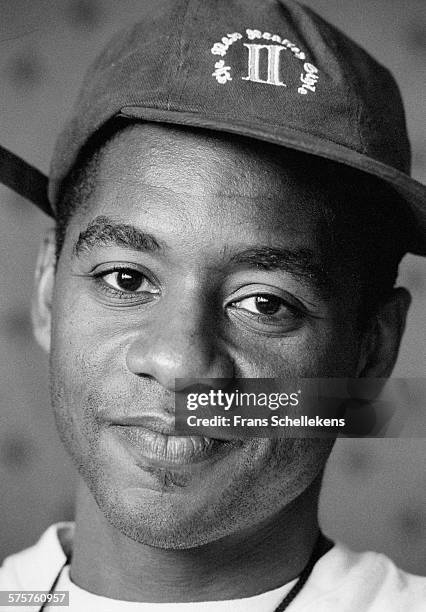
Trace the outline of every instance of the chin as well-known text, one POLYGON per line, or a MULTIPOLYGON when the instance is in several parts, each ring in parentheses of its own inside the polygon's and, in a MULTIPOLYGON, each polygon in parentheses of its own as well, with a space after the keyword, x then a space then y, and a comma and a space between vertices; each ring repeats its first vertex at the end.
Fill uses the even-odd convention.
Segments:
POLYGON ((153 494, 145 489, 130 488, 119 491, 107 489, 94 493, 95 500, 103 515, 110 525, 121 533, 135 542, 156 548, 173 550, 194 548, 216 540, 226 534, 225 525, 215 525, 205 519, 204 512, 194 509, 194 500, 183 500, 181 496, 177 496, 166 492, 153 494))
POLYGON ((284 509, 314 486, 319 486, 324 464, 332 446, 329 440, 292 440, 283 445, 266 445, 260 440, 250 446, 245 460, 231 465, 213 477, 203 473, 197 476, 188 471, 171 471, 164 469, 142 469, 106 452, 91 453, 90 460, 80 461, 80 472, 89 490, 85 493, 96 502, 95 507, 110 525, 125 536, 138 543, 157 548, 175 550, 199 547, 277 519, 284 509))

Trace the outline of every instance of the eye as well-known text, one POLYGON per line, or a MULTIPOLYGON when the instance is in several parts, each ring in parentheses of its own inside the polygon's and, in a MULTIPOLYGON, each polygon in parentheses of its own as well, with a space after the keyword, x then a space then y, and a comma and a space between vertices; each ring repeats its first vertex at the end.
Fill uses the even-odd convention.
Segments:
POLYGON ((294 331, 300 327, 306 319, 307 315, 302 305, 299 306, 293 303, 292 298, 287 299, 272 293, 261 292, 250 295, 242 296, 228 304, 229 313, 235 321, 238 321, 255 333, 265 334, 276 334, 280 335, 294 331))
POLYGON ((122 268, 118 269, 105 271, 96 275, 96 278, 115 291, 121 293, 156 293, 158 292, 146 276, 140 271, 130 268, 122 268))
POLYGON ((256 315, 262 315, 268 317, 280 315, 287 316, 294 311, 279 297, 272 294, 260 294, 253 296, 247 297, 233 303, 232 306, 235 308, 245 310, 256 315))

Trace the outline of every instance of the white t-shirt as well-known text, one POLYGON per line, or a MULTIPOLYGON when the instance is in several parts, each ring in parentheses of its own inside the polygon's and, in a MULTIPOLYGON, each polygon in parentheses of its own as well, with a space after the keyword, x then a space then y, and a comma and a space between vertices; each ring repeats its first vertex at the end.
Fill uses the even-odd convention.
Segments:
MULTIPOLYGON (((317 562, 306 584, 288 608, 288 612, 426 612, 426 578, 405 573, 397 568, 386 556, 374 552, 354 553, 341 544, 337 544, 317 562)), ((44 608, 49 611, 90 612, 272 612, 284 598, 296 581, 257 596, 238 600, 210 602, 156 604, 119 601, 92 594, 80 588, 70 581, 68 565, 62 572, 55 589, 69 591, 70 608, 44 608)), ((51 526, 34 546, 7 558, 0 570, 0 590, 37 590, 48 591, 66 560, 64 550, 72 548, 73 523, 61 523, 51 526)), ((38 612, 39 606, 25 607, 5 607, 3 612, 38 612)))

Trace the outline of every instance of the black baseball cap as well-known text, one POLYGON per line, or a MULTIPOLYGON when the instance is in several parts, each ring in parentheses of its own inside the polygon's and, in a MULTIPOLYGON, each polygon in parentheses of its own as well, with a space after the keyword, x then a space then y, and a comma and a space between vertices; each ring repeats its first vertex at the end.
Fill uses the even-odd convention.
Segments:
POLYGON ((53 216, 58 191, 84 144, 113 117, 118 115, 139 120, 190 126, 241 135, 275 144, 337 162, 377 177, 393 187, 404 203, 406 212, 417 228, 407 248, 413 253, 426 255, 426 187, 410 177, 411 157, 403 105, 397 84, 390 73, 354 42, 311 10, 292 0, 144 0, 140 6, 141 18, 138 23, 118 33, 108 44, 89 69, 69 119, 56 144, 48 180, 32 168, 33 175, 24 172, 26 164, 3 150, 7 164, 0 163, 0 179, 53 216), (14 173, 12 159, 20 164, 14 173))

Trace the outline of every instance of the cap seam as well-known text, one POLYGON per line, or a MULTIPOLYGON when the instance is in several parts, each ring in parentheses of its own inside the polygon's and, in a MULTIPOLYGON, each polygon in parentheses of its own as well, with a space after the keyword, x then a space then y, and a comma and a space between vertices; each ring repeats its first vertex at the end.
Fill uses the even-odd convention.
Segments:
POLYGON ((184 12, 181 18, 181 27, 179 32, 179 36, 175 40, 179 40, 179 60, 176 64, 176 67, 174 71, 170 70, 168 76, 168 80, 171 85, 169 92, 165 101, 168 109, 170 104, 171 99, 176 93, 177 88, 176 84, 178 80, 178 76, 181 70, 183 63, 182 43, 183 33, 190 6, 191 0, 185 0, 186 4, 184 12))

